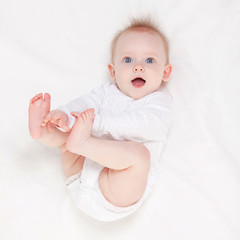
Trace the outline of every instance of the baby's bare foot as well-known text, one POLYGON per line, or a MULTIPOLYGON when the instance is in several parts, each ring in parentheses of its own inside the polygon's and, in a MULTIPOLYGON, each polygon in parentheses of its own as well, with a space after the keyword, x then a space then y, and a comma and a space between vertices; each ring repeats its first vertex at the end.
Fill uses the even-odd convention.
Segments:
POLYGON ((94 109, 87 109, 85 112, 81 113, 75 113, 77 112, 70 113, 77 118, 71 132, 69 136, 67 141, 71 152, 71 147, 73 151, 75 150, 80 151, 83 144, 87 142, 87 141, 91 136, 92 128, 94 117, 94 109))
POLYGON ((29 111, 29 128, 30 134, 34 139, 38 139, 41 137, 43 130, 44 127, 41 126, 44 118, 49 112, 50 110, 50 102, 51 98, 50 94, 46 93, 45 94, 43 99, 43 93, 39 93, 41 94, 38 94, 30 100, 29 111))

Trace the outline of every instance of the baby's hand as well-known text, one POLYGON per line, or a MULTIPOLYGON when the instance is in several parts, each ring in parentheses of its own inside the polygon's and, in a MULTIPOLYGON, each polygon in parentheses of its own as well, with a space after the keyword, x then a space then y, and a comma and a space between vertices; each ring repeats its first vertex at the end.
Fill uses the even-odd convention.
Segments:
POLYGON ((50 131, 51 129, 50 125, 54 126, 59 127, 68 132, 71 130, 68 126, 68 116, 62 111, 58 110, 54 110, 50 112, 49 112, 43 120, 42 126, 46 126, 46 124, 49 128, 50 131), (51 124, 48 124, 49 123, 51 124))

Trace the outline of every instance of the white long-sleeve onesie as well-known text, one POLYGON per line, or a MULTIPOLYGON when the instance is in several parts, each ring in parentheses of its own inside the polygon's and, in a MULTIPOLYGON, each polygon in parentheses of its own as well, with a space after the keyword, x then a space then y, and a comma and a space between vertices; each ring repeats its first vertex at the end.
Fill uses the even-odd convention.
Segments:
POLYGON ((169 127, 171 123, 171 113, 172 97, 168 92, 156 91, 140 99, 136 100, 126 95, 120 91, 114 82, 110 83, 105 83, 91 91, 88 95, 80 97, 70 102, 66 105, 58 107, 58 109, 64 111, 68 116, 70 129, 74 125, 75 119, 70 113, 73 112, 82 112, 90 108, 95 108, 95 118, 92 130, 92 135, 99 138, 122 141, 129 140, 141 143, 145 145, 149 149, 151 157, 151 162, 150 175, 151 181, 148 182, 152 185, 156 181, 156 177, 159 158, 163 144, 166 140, 169 127))

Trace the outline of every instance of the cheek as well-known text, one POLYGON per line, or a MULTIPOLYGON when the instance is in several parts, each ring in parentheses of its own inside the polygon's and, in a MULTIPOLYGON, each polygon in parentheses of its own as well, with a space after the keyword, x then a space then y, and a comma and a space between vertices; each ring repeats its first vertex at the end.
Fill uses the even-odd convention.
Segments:
POLYGON ((118 65, 119 72, 120 71, 125 71, 130 68, 129 67, 129 66, 125 64, 122 63, 118 65))
POLYGON ((157 67, 153 69, 153 70, 155 74, 155 75, 160 76, 162 77, 164 72, 164 69, 162 68, 157 67))
POLYGON ((159 76, 163 73, 162 69, 156 66, 150 66, 152 67, 148 67, 150 74, 155 75, 153 76, 157 75, 155 76, 159 76))
POLYGON ((116 69, 116 78, 117 76, 122 78, 123 77, 127 76, 129 74, 130 70, 130 68, 123 65, 119 65, 116 69))

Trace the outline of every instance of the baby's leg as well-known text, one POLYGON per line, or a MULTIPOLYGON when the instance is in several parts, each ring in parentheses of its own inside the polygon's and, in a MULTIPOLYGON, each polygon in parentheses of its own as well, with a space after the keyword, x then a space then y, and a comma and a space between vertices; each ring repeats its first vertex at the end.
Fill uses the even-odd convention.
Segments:
POLYGON ((47 92, 43 98, 42 92, 30 100, 29 111, 29 127, 30 133, 33 138, 38 140, 44 144, 48 146, 52 146, 59 147, 61 154, 63 171, 66 177, 69 177, 81 171, 85 158, 81 155, 69 152, 66 148, 66 141, 70 133, 65 133, 61 131, 54 127, 49 128, 49 126, 42 127, 43 120, 45 116, 49 113, 50 109, 50 101, 51 97, 47 92))
POLYGON ((42 93, 40 93, 30 100, 29 111, 29 128, 30 134, 33 138, 38 140, 48 146, 55 146, 59 147, 65 143, 69 134, 61 131, 54 127, 50 129, 49 125, 42 127, 43 120, 45 116, 49 113, 50 109, 50 103, 51 97, 47 92, 44 96, 44 99, 42 93))
POLYGON ((94 117, 93 111, 88 110, 84 113, 78 114, 74 114, 77 118, 66 144, 68 149, 73 152, 84 155, 86 157, 104 166, 105 166, 99 177, 99 186, 106 199, 115 206, 124 207, 132 205, 140 199, 143 195, 147 185, 149 171, 150 169, 150 152, 145 146, 139 143, 130 141, 120 141, 100 139, 91 136, 92 124, 94 117))
POLYGON ((78 173, 82 170, 85 158, 84 156, 73 153, 67 150, 65 145, 64 145, 59 148, 61 152, 62 164, 62 166, 64 174, 67 178, 78 173))

